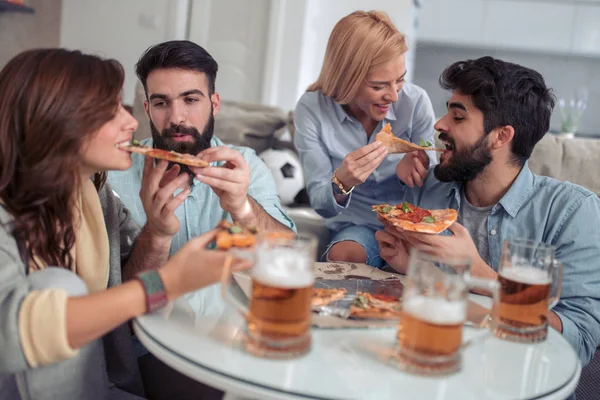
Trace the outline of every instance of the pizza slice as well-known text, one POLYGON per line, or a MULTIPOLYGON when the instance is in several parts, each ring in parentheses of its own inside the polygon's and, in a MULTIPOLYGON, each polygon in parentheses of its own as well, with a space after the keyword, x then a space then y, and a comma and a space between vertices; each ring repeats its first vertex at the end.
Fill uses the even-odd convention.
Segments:
POLYGON ((443 149, 433 148, 433 143, 421 141, 420 145, 401 139, 394 135, 391 130, 391 126, 388 122, 376 136, 375 140, 384 144, 387 148, 389 154, 400 153, 406 153, 418 150, 430 150, 442 152, 445 150, 443 149))
POLYGON ((355 299, 350 308, 350 317, 360 319, 398 319, 401 317, 402 309, 401 299, 397 297, 389 295, 368 293, 369 292, 358 292, 355 299))
POLYGON ((155 158, 195 167, 208 167, 209 163, 194 156, 189 154, 183 154, 172 151, 157 149, 147 146, 142 145, 135 139, 130 142, 125 142, 115 145, 119 148, 126 151, 138 153, 155 158))
POLYGON ((232 223, 226 220, 220 220, 217 226, 218 230, 216 237, 216 248, 220 250, 228 250, 232 248, 249 248, 254 246, 259 234, 268 239, 293 239, 296 235, 293 231, 260 232, 256 227, 245 227, 238 224, 232 223))
POLYGON ((373 205, 372 209, 385 219, 394 225, 408 231, 436 234, 440 233, 446 229, 457 220, 458 214, 456 210, 452 209, 428 210, 420 208, 407 202, 403 202, 395 206, 387 204, 373 205))
POLYGON ((311 302, 313 307, 325 306, 335 301, 340 300, 344 298, 346 294, 346 288, 313 288, 312 293, 312 298, 311 302))
POLYGON ((218 230, 216 237, 216 248, 220 250, 228 250, 234 247, 237 248, 246 248, 254 246, 256 239, 256 234, 259 232, 254 228, 243 227, 225 220, 220 220, 217 226, 218 230))

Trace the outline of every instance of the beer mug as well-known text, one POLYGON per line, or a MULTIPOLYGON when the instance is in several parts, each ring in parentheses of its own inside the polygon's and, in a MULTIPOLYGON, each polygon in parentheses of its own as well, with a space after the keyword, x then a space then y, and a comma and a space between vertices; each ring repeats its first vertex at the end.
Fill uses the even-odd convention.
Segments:
POLYGON ((314 279, 313 269, 316 256, 317 240, 312 234, 299 234, 293 238, 287 237, 259 236, 254 251, 254 265, 250 271, 252 283, 249 306, 242 305, 227 289, 230 272, 224 272, 222 290, 223 298, 239 310, 246 320, 245 331, 246 335, 245 346, 247 351, 256 356, 281 359, 297 357, 308 352, 311 346, 311 302, 314 279))
POLYGON ((547 336, 548 318, 548 311, 559 301, 562 278, 562 264, 554 258, 555 248, 551 245, 518 238, 504 240, 498 272, 498 279, 500 283, 500 296, 498 308, 494 313, 492 324, 493 331, 496 337, 516 342, 529 343, 544 341, 547 336))
POLYGON ((423 374, 444 374, 458 371, 461 367, 462 332, 467 312, 467 296, 470 289, 479 289, 491 293, 497 303, 498 281, 475 278, 470 275, 471 261, 466 259, 454 259, 440 258, 412 248, 407 271, 407 278, 404 284, 402 307, 402 315, 398 326, 397 339, 398 351, 394 359, 397 365, 405 371, 423 374))

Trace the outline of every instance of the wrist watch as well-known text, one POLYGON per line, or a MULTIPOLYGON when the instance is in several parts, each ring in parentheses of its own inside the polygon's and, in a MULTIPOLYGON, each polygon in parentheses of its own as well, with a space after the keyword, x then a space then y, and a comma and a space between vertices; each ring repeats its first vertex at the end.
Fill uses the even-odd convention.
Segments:
POLYGON ((354 190, 355 186, 350 187, 347 191, 343 185, 336 176, 337 170, 336 168, 332 176, 332 184, 335 193, 343 195, 348 195, 354 190))
POLYGON ((140 281, 144 287, 146 299, 146 312, 149 313, 165 306, 168 302, 168 298, 161 278, 157 269, 143 272, 136 275, 136 279, 140 281))

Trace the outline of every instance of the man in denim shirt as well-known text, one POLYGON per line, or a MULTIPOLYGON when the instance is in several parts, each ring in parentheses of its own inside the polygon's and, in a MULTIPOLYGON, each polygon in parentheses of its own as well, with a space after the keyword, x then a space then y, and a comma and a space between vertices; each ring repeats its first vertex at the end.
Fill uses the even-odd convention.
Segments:
MULTIPOLYGON (((435 127, 446 147, 439 164, 423 175, 424 184, 407 192, 406 201, 428 209, 452 208, 459 211, 459 220, 442 235, 429 235, 401 231, 389 226, 376 234, 382 258, 392 267, 402 273, 406 270, 409 248, 417 247, 441 256, 467 257, 473 260, 472 273, 476 276, 495 279, 500 259, 501 245, 506 238, 520 237, 551 244, 556 247, 556 257, 564 264, 561 299, 548 316, 550 326, 562 333, 578 353, 583 365, 590 361, 600 340, 600 199, 593 193, 580 186, 532 174, 526 163, 535 145, 548 130, 555 98, 537 71, 489 57, 458 62, 445 69, 440 79, 441 86, 452 92, 446 115, 437 122, 435 127)), ((403 161, 414 163, 415 172, 423 167, 424 154, 412 154, 403 161)))

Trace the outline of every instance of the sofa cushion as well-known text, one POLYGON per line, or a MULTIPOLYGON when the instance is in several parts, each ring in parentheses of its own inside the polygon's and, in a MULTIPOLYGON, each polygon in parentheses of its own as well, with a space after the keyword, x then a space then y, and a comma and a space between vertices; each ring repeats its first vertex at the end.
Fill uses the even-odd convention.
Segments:
POLYGON ((600 140, 596 139, 574 138, 568 138, 558 137, 548 133, 536 146, 529 161, 529 166, 533 172, 540 175, 549 176, 562 181, 569 181, 583 186, 597 194, 600 194, 600 175, 598 172, 600 161, 600 140))
POLYGON ((259 154, 265 150, 274 146, 275 140, 284 133, 288 120, 288 114, 278 108, 261 105, 226 101, 222 101, 220 110, 215 119, 215 135, 225 143, 234 145, 245 146, 252 148, 259 154))

